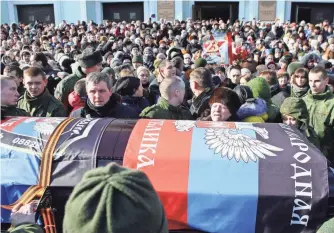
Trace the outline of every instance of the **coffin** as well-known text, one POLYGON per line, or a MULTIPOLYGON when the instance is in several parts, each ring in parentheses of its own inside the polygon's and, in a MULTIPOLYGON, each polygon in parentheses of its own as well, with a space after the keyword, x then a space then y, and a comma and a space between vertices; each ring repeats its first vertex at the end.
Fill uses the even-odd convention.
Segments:
MULTIPOLYGON (((74 120, 64 128, 57 142, 53 162, 50 189, 52 197, 52 205, 56 210, 56 220, 59 233, 61 229, 65 203, 72 190, 86 171, 113 161, 130 168, 139 169, 146 173, 158 193, 166 211, 170 231, 237 232, 266 232, 270 233, 279 232, 314 232, 333 213, 332 204, 334 181, 333 169, 329 168, 325 157, 298 131, 283 124, 252 124, 248 123, 177 121, 167 120, 141 120, 137 121, 116 119, 78 119, 74 120)), ((39 172, 41 154, 51 134, 65 118, 7 118, 1 125, 1 205, 14 203, 29 186, 37 184, 39 172)), ((2 227, 6 227, 10 221, 10 211, 1 208, 2 227)))

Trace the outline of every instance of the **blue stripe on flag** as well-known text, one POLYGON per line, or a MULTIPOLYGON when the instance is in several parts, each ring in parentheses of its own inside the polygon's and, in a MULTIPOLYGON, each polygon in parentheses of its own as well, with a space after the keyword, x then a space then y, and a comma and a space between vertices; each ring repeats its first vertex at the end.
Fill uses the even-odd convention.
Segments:
MULTIPOLYGON (((188 190, 188 223, 190 227, 207 232, 232 233, 251 233, 255 232, 258 194, 258 164, 251 161, 247 163, 242 161, 238 162, 234 159, 230 160, 226 157, 222 158, 219 154, 214 154, 214 150, 209 148, 205 143, 205 129, 201 128, 195 128, 193 132, 189 173, 188 190)), ((256 138, 255 132, 250 130, 239 131, 252 137, 256 138)))

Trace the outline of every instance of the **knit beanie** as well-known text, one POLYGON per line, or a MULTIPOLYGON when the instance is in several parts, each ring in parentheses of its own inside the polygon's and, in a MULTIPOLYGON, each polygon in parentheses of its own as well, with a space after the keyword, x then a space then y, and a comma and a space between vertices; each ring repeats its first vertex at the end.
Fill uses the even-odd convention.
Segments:
POLYGON ((114 163, 110 163, 109 165, 88 171, 74 188, 65 206, 65 214, 63 224, 63 232, 66 233, 127 233, 168 233, 167 221, 163 207, 158 196, 148 178, 141 170, 131 170, 120 166, 114 163))
POLYGON ((222 87, 215 89, 210 98, 209 103, 210 106, 215 103, 221 103, 225 105, 229 110, 232 116, 235 116, 238 110, 241 106, 241 103, 237 94, 232 90, 228 88, 222 87))
POLYGON ((140 86, 140 79, 136 77, 130 76, 125 76, 127 77, 123 77, 117 80, 113 88, 113 92, 118 94, 122 96, 132 96, 140 86))
POLYGON ((132 59, 132 63, 138 63, 143 64, 143 57, 140 55, 136 55, 138 56, 134 56, 132 59))
POLYGON ((207 61, 203 58, 199 58, 195 61, 194 65, 195 63, 195 68, 204 67, 207 65, 207 61))
POLYGON ((288 74, 289 72, 290 78, 292 74, 299 68, 303 67, 303 64, 299 62, 293 62, 289 64, 287 70, 288 74))
POLYGON ((289 97, 285 99, 280 108, 280 111, 282 115, 288 115, 295 118, 296 119, 301 122, 308 124, 309 113, 308 115, 308 113, 306 104, 303 99, 295 97, 289 97))
POLYGON ((271 92, 270 87, 266 80, 264 78, 260 77, 257 77, 247 82, 246 86, 250 87, 252 91, 254 99, 255 98, 259 98, 259 97, 263 99, 267 102, 271 102, 271 92))
POLYGON ((82 54, 79 55, 78 60, 80 66, 84 68, 87 68, 92 67, 102 62, 102 56, 100 52, 101 51, 95 51, 91 48, 87 48, 83 50, 82 54))

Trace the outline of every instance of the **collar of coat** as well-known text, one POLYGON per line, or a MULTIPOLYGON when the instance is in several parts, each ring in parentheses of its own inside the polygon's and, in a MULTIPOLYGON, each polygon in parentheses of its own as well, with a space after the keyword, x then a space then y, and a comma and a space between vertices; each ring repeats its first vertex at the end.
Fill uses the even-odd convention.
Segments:
POLYGON ((324 92, 319 94, 312 94, 311 90, 308 91, 308 95, 312 97, 311 98, 315 99, 316 100, 325 100, 330 98, 333 97, 333 94, 329 87, 327 86, 324 92))
POLYGON ((49 96, 51 96, 46 87, 45 89, 41 95, 35 97, 31 97, 28 92, 28 91, 25 92, 24 97, 23 97, 25 101, 27 101, 30 105, 37 106, 42 105, 44 100, 49 96))
POLYGON ((182 107, 180 106, 177 107, 169 104, 167 100, 161 97, 160 97, 158 101, 158 104, 162 109, 167 110, 173 112, 181 112, 182 107))

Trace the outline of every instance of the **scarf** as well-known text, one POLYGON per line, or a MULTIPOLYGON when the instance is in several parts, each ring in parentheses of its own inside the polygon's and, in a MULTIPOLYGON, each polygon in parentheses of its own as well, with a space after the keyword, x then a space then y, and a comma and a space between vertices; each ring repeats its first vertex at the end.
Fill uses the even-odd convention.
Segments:
POLYGON ((115 106, 116 106, 118 102, 116 96, 113 94, 105 105, 101 106, 98 107, 93 105, 93 102, 92 104, 88 98, 83 109, 83 114, 81 115, 89 115, 92 117, 108 117, 113 110, 115 106))
POLYGON ((308 92, 309 88, 309 86, 308 85, 304 87, 298 87, 297 85, 293 84, 292 85, 291 92, 291 96, 294 97, 300 98, 304 96, 308 92))

